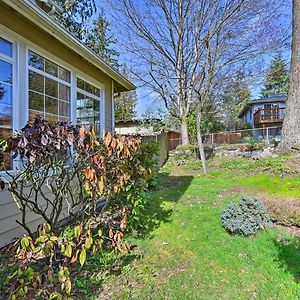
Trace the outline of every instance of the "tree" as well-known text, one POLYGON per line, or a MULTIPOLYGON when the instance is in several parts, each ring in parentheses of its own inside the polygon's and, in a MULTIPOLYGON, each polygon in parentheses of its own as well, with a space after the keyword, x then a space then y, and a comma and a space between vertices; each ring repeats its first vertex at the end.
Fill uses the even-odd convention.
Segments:
POLYGON ((131 55, 134 73, 138 80, 160 96, 170 113, 179 119, 181 123, 182 144, 186 144, 190 141, 188 137, 187 118, 191 112, 196 111, 198 141, 204 172, 206 171, 201 129, 201 118, 207 111, 208 104, 219 98, 222 87, 232 76, 236 76, 237 70, 251 68, 258 62, 258 55, 264 54, 281 44, 283 30, 276 32, 275 21, 279 21, 277 14, 281 6, 274 5, 280 0, 227 0, 223 1, 207 0, 156 0, 152 1, 122 0, 113 0, 112 3, 121 16, 119 20, 126 49, 131 55))
POLYGON ((240 124, 240 120, 238 116, 244 106, 249 102, 251 97, 251 93, 248 85, 245 80, 243 73, 238 73, 237 77, 231 80, 225 88, 224 93, 222 96, 222 110, 223 122, 226 130, 237 130, 240 124))
MULTIPOLYGON (((119 93, 119 95, 115 97, 115 117, 116 121, 126 121, 131 120, 135 117, 136 113, 135 108, 136 110, 137 100, 137 95, 135 90, 132 91, 119 93)), ((121 73, 127 78, 129 77, 128 73, 128 69, 126 65, 127 64, 124 64, 121 73)))
POLYGON ((93 23, 86 38, 85 44, 99 56, 105 61, 117 69, 119 68, 118 59, 119 53, 115 50, 111 48, 116 42, 115 38, 110 34, 110 24, 106 18, 104 14, 103 9, 99 14, 97 19, 93 21, 93 23))
POLYGON ((273 60, 270 67, 268 71, 267 77, 265 81, 264 88, 262 89, 262 93, 261 93, 263 97, 267 97, 272 94, 281 93, 287 93, 288 91, 288 69, 285 62, 284 61, 280 55, 277 55, 273 60))
POLYGON ((295 149, 300 150, 300 0, 293 0, 293 16, 292 20, 293 24, 292 29, 292 50, 291 67, 291 71, 289 81, 289 91, 288 95, 286 113, 283 125, 282 135, 282 139, 279 148, 280 151, 285 152, 295 149))
POLYGON ((55 0, 59 6, 63 8, 63 13, 54 15, 54 18, 64 27, 84 44, 105 61, 117 69, 119 68, 118 59, 119 53, 115 50, 111 48, 116 41, 110 33, 110 24, 104 14, 104 10, 100 10, 98 17, 94 20, 91 19, 97 12, 95 0, 55 0))
POLYGON ((56 20, 71 33, 81 41, 85 41, 86 36, 88 29, 88 24, 91 18, 95 14, 96 10, 95 0, 55 0, 58 5, 63 9, 63 13, 55 15, 56 20))

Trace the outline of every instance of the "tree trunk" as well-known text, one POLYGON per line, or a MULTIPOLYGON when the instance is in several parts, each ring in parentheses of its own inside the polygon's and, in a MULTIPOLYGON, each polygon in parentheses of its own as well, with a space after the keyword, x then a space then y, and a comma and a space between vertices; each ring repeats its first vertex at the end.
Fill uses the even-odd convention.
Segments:
POLYGON ((196 125, 197 137, 198 147, 200 155, 201 162, 202 164, 203 174, 207 175, 206 159, 205 154, 204 147, 202 139, 201 126, 201 111, 199 110, 197 111, 196 120, 196 125))
POLYGON ((186 117, 183 117, 181 120, 181 133, 182 145, 188 145, 189 143, 188 128, 187 121, 186 117))
POLYGON ((283 126, 282 134, 282 138, 281 142, 279 146, 279 151, 283 152, 287 152, 293 149, 300 150, 300 0, 293 0, 293 21, 292 52, 291 69, 289 85, 289 89, 286 112, 284 121, 283 126))

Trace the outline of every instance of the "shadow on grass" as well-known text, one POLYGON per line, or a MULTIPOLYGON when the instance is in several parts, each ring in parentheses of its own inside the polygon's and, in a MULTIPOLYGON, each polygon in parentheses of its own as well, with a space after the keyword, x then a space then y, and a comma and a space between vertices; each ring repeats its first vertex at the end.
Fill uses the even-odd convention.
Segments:
POLYGON ((295 282, 300 283, 300 238, 294 237, 296 238, 280 241, 274 240, 274 243, 278 251, 277 258, 276 260, 278 261, 281 267, 285 269, 285 271, 293 275, 295 279, 295 282))
POLYGON ((158 227, 163 223, 171 222, 171 216, 173 212, 173 208, 168 208, 168 206, 164 205, 164 202, 178 202, 181 197, 185 192, 187 190, 193 179, 193 176, 171 176, 167 173, 161 173, 158 177, 158 183, 149 193, 148 197, 149 197, 145 212, 143 216, 143 226, 139 232, 139 237, 143 238, 147 237, 151 237, 153 230, 158 227))

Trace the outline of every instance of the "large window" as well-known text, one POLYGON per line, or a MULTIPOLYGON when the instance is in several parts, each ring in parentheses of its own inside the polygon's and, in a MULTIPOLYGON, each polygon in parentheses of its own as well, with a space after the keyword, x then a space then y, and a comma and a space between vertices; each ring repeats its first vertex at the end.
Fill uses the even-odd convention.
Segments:
POLYGON ((32 51, 29 51, 28 56, 28 62, 29 68, 28 72, 29 82, 29 119, 32 120, 38 115, 42 116, 47 120, 52 122, 63 121, 70 121, 70 90, 71 86, 70 82, 71 76, 70 71, 43 57, 32 51))
POLYGON ((100 102, 101 96, 99 88, 77 77, 77 122, 82 125, 86 127, 93 126, 98 135, 100 134, 100 102))
MULTIPOLYGON (((14 63, 13 54, 13 44, 10 42, 0 37, 0 140, 4 140, 8 138, 12 131, 12 117, 13 95, 13 67, 14 63)), ((11 169, 12 167, 11 161, 8 155, 0 154, 0 169, 11 169)))

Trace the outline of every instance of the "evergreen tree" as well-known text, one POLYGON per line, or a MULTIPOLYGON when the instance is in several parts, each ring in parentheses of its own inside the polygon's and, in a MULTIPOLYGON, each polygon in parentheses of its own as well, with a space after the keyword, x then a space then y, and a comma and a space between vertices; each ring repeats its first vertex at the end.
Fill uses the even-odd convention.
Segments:
MULTIPOLYGON (((124 121, 131 120, 135 117, 136 111, 135 112, 137 101, 137 95, 135 90, 132 91, 119 93, 119 95, 115 97, 115 117, 116 121, 124 121)), ((121 71, 124 77, 129 78, 127 66, 125 65, 124 65, 121 71)))
POLYGON ((237 130, 240 126, 241 121, 238 116, 243 107, 249 102, 251 97, 251 93, 247 83, 245 81, 243 73, 239 73, 236 79, 232 80, 226 87, 224 91, 222 104, 223 106, 222 112, 223 110, 224 125, 227 130, 237 130))
POLYGON ((110 24, 104 14, 103 10, 101 10, 96 20, 92 20, 92 18, 96 12, 95 0, 56 0, 57 4, 63 9, 63 13, 54 15, 54 18, 72 34, 93 51, 106 62, 117 68, 119 67, 117 59, 119 54, 116 50, 111 49, 111 47, 116 41, 110 33, 110 24))
POLYGON ((277 55, 273 60, 268 71, 267 77, 265 81, 264 87, 261 92, 262 96, 263 97, 267 97, 272 94, 281 93, 287 93, 288 91, 288 82, 289 78, 288 69, 285 62, 280 55, 277 55))
POLYGON ((63 14, 56 14, 54 17, 57 21, 71 33, 81 41, 85 42, 86 36, 88 29, 88 25, 92 17, 96 12, 95 0, 55 0, 58 5, 63 9, 63 14))
POLYGON ((119 53, 115 50, 110 47, 117 42, 110 33, 110 24, 106 18, 104 14, 103 9, 99 14, 97 19, 93 21, 92 27, 89 34, 87 34, 86 45, 105 61, 110 64, 117 69, 119 68, 118 59, 119 53))

